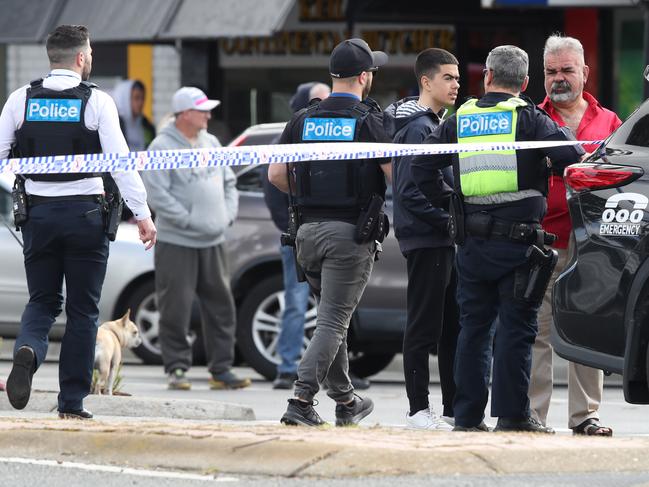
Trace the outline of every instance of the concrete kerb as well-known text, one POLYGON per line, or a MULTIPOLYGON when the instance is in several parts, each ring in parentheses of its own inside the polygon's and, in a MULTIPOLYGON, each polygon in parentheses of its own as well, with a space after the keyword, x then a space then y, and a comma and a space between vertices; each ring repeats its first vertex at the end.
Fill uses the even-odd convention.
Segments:
MULTIPOLYGON (((84 401, 84 406, 98 416, 117 416, 147 418, 168 418, 192 420, 240 420, 251 421, 256 419, 252 407, 218 401, 206 400, 167 399, 124 396, 102 396, 90 395, 84 401)), ((51 413, 57 411, 57 392, 33 391, 28 405, 25 409, 25 413, 51 413)), ((13 411, 6 394, 2 393, 0 397, 0 411, 13 411)))
POLYGON ((72 459, 77 462, 109 464, 139 468, 159 468, 211 474, 218 473, 296 477, 352 477, 374 475, 490 475, 557 472, 572 473, 606 471, 649 471, 649 438, 596 438, 521 434, 425 432, 383 427, 340 428, 330 427, 310 429, 258 424, 184 421, 144 421, 135 419, 113 418, 91 421, 65 421, 37 418, 0 418, 0 456, 16 456, 64 461, 72 459))

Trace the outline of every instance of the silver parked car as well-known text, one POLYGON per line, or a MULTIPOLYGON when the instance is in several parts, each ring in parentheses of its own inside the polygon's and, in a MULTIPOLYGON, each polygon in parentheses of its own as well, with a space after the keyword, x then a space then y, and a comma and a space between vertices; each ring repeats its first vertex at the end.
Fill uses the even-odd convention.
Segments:
MULTIPOLYGON (((276 348, 284 302, 279 247, 279 232, 272 222, 264 201, 261 183, 261 166, 236 167, 240 197, 238 218, 228 232, 227 241, 232 287, 238 311, 237 344, 238 356, 266 378, 274 378, 278 360, 276 348)), ((383 244, 384 251, 375 266, 372 276, 350 326, 349 337, 350 367, 357 376, 366 377, 381 371, 401 349, 403 330, 405 326, 406 284, 405 260, 400 254, 396 240, 390 234, 383 244)), ((139 241, 135 224, 122 223, 116 241, 111 244, 107 272, 100 304, 100 321, 114 319, 130 308, 132 317, 141 330, 144 343, 134 351, 145 363, 161 363, 158 335, 158 316, 154 285, 153 251, 146 252, 139 241)), ((22 312, 28 299, 21 247, 4 224, 0 228, 0 336, 16 337, 22 312)), ((263 124, 249 128, 233 141, 231 145, 254 145, 271 143, 282 131, 284 124, 263 124)), ((0 175, 0 217, 10 226, 12 221, 10 191, 14 176, 0 175)), ((199 310, 195 307, 189 340, 193 341, 195 362, 204 362, 204 353, 200 332, 199 310)), ((305 349, 315 327, 316 312, 315 300, 311 299, 307 310, 304 343, 305 349)), ((64 330, 65 316, 57 320, 51 334, 52 339, 60 338, 64 330)))

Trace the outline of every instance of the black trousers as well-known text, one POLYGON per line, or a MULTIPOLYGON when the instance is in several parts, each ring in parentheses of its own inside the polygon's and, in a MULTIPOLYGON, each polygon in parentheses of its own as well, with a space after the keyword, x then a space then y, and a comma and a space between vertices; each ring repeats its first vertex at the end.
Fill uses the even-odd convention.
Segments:
POLYGON ((537 315, 539 307, 516 297, 514 293, 517 269, 526 264, 528 245, 512 241, 496 239, 487 240, 469 236, 463 245, 458 248, 457 265, 459 279, 457 297, 461 312, 460 331, 457 344, 455 377, 457 386, 454 407, 456 425, 467 427, 477 426, 484 418, 489 395, 489 378, 491 370, 493 349, 493 378, 491 384, 491 417, 522 419, 530 415, 528 394, 533 344, 537 333, 537 315))
POLYGON ((59 201, 30 207, 29 218, 23 228, 25 269, 30 298, 22 316, 20 333, 15 342, 15 351, 25 344, 34 350, 38 367, 44 361, 48 346, 48 334, 63 305, 62 285, 65 279, 66 290, 65 309, 67 320, 65 333, 62 340, 59 365, 59 377, 60 391, 58 399, 58 410, 80 410, 83 406, 83 399, 90 393, 99 312, 98 305, 105 275, 109 249, 109 243, 104 231, 102 214, 98 203, 87 201, 59 201))
POLYGON ((437 346, 438 361, 443 403, 443 415, 453 417, 453 403, 455 394, 454 371, 455 353, 459 328, 459 319, 456 298, 456 274, 454 268, 454 249, 449 247, 416 249, 408 253, 407 258, 408 281, 407 298, 407 321, 403 346, 403 360, 406 388, 411 414, 429 407, 429 354, 437 346))

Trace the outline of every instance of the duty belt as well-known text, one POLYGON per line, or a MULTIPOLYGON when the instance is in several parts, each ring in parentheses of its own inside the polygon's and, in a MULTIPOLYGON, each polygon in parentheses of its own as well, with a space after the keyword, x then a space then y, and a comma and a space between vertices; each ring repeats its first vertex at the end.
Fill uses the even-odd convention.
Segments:
POLYGON ((467 234, 475 237, 489 239, 502 239, 515 241, 530 244, 535 244, 539 246, 546 245, 551 245, 556 239, 556 235, 544 231, 539 223, 521 223, 511 222, 496 218, 485 212, 479 212, 466 215, 465 223, 467 234))
POLYGON ((300 223, 312 223, 328 221, 338 221, 348 223, 355 225, 358 221, 359 215, 358 211, 351 210, 349 211, 337 209, 326 210, 325 209, 300 208, 299 213, 300 223))
POLYGON ((90 201, 98 203, 103 203, 104 200, 103 195, 76 195, 54 196, 50 196, 28 195, 27 198, 28 202, 28 206, 32 207, 40 204, 57 202, 64 201, 90 201))
POLYGON ((357 219, 348 218, 340 217, 324 217, 306 216, 301 219, 302 223, 315 223, 331 221, 335 221, 347 223, 351 224, 356 225, 357 219))

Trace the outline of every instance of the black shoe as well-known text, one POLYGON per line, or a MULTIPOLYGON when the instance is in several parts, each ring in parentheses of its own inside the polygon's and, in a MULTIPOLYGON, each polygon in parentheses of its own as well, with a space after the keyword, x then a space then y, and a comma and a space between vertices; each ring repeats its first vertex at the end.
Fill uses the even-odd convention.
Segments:
POLYGON ((335 409, 336 421, 336 426, 343 426, 356 425, 373 411, 373 401, 369 398, 362 398, 356 394, 353 401, 353 402, 347 405, 345 404, 337 404, 335 409))
POLYGON ((296 426, 300 425, 305 426, 321 426, 326 424, 317 413, 313 407, 314 403, 301 401, 297 399, 288 399, 289 404, 286 411, 280 420, 280 422, 286 425, 296 426))
POLYGON ((297 375, 292 373, 279 373, 273 382, 272 387, 274 389, 282 389, 287 390, 293 388, 295 380, 297 379, 297 375))
POLYGON ((28 403, 31 391, 32 378, 35 371, 35 355, 33 350, 27 346, 23 346, 18 349, 15 355, 12 369, 9 375, 6 385, 6 391, 10 404, 16 409, 24 409, 28 403))
POLYGON ((526 432, 550 434, 554 434, 556 432, 551 428, 543 425, 532 417, 522 418, 506 418, 502 417, 498 419, 494 432, 526 432))
POLYGON ((355 390, 364 390, 369 389, 371 384, 369 379, 365 378, 362 378, 352 374, 350 374, 350 378, 351 382, 352 385, 355 390))
POLYGON ((458 425, 457 424, 453 427, 453 431, 460 432, 489 432, 490 430, 488 426, 483 422, 482 421, 479 425, 475 426, 470 426, 470 427, 458 425))
POLYGON ((84 408, 80 410, 68 411, 59 411, 59 415, 58 413, 60 419, 73 419, 82 420, 93 419, 93 414, 89 411, 84 408))

